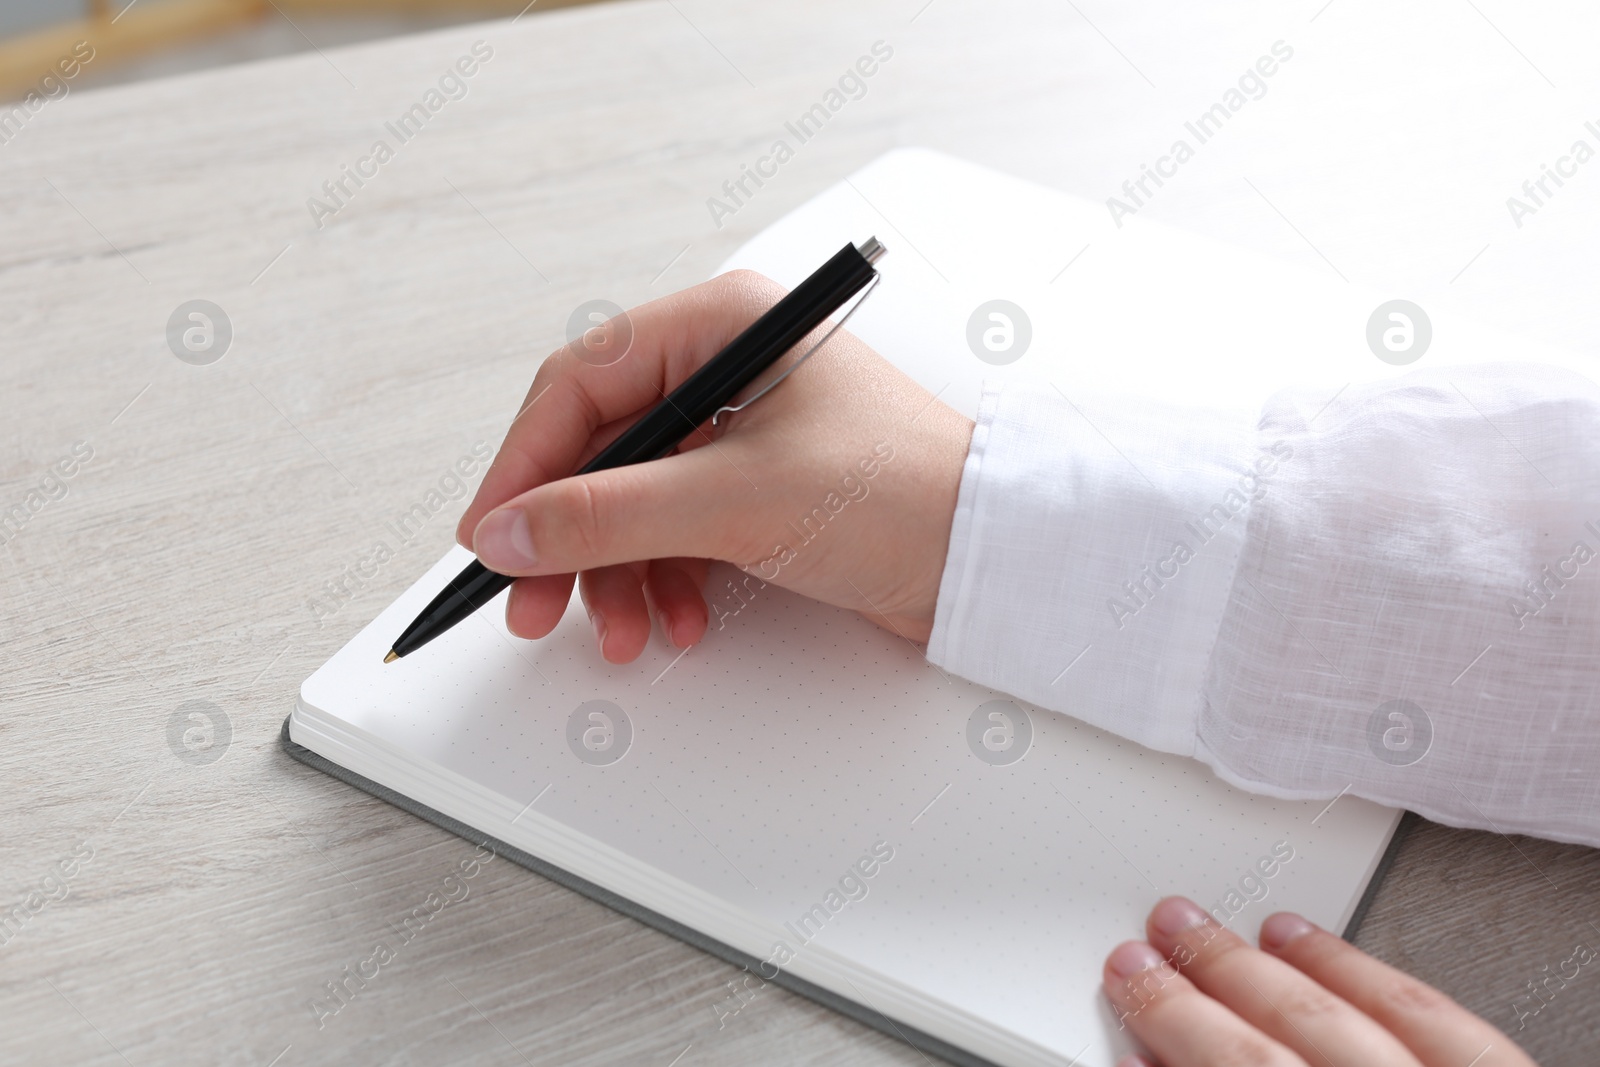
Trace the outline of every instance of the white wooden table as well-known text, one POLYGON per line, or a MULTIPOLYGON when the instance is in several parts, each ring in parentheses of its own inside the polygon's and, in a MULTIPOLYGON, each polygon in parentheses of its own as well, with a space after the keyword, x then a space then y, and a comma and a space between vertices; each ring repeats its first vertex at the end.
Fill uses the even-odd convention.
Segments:
MULTIPOLYGON (((299 682, 446 547, 461 500, 429 501, 458 458, 498 435, 574 306, 597 296, 627 305, 701 279, 745 237, 892 145, 925 144, 1102 201, 1151 162, 1278 39, 1295 57, 1140 211, 1422 302, 1470 301, 1480 316, 1594 353, 1600 163, 1589 164, 1516 228, 1504 202, 1600 117, 1594 16, 1571 2, 1518 10, 1504 0, 1412 5, 1399 15, 1370 0, 1214 4, 940 0, 826 0, 781 4, 650 0, 551 13, 49 101, 0 152, 0 510, 20 507, 0 549, 3 781, 0 804, 0 910, 22 908, 0 947, 0 1062, 147 1063, 384 1063, 563 1064, 923 1063, 919 1052, 772 987, 718 1030, 731 968, 507 863, 495 863, 338 1014, 319 1025, 307 1004, 472 851, 464 842, 287 759, 276 739, 299 682), (855 100, 719 229, 705 202, 880 39, 895 53, 855 100), (358 188, 320 229, 306 203, 368 154, 373 142, 480 39, 493 56, 358 188), (167 319, 196 298, 224 309, 233 339, 217 362, 191 366, 168 347, 167 319), (385 524, 417 503, 431 517, 403 541, 385 524), (396 552, 382 567, 364 564, 381 538, 396 552)), ((1600 915, 1600 859, 1590 850, 1426 826, 1409 839, 1358 940, 1512 1030, 1515 1001, 1566 958, 1600 915)), ((1589 1063, 1582 1037, 1600 1032, 1600 978, 1583 973, 1515 1034, 1545 1064, 1589 1063)))

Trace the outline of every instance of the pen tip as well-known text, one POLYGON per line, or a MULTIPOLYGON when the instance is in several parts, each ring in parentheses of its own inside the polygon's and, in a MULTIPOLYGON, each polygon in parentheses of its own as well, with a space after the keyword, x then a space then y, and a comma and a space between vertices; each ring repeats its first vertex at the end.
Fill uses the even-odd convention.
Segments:
POLYGON ((397 652, 391 649, 384 658, 384 663, 390 663, 400 658, 397 652))

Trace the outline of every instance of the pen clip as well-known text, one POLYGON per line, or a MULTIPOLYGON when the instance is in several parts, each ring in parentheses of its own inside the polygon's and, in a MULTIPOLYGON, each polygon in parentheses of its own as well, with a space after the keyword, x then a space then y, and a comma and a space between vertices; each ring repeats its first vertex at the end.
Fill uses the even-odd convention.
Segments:
POLYGON ((874 272, 872 279, 845 313, 818 342, 813 345, 781 374, 750 397, 737 405, 726 405, 717 409, 710 420, 715 427, 722 412, 733 413, 740 411, 765 395, 789 376, 814 353, 830 340, 836 332, 840 330, 876 287, 881 279, 881 275, 874 272))

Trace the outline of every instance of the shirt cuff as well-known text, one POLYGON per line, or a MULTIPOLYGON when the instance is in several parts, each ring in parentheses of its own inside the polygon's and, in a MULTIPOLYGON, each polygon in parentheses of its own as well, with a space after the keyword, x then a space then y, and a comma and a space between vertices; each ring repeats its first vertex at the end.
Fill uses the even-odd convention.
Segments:
POLYGON ((1069 396, 1052 386, 986 383, 963 474, 927 657, 946 671, 1166 752, 1195 756, 1200 694, 1239 562, 1251 505, 1268 491, 1280 457, 1258 443, 1255 414, 1163 409, 1142 398, 1084 391, 1069 396))

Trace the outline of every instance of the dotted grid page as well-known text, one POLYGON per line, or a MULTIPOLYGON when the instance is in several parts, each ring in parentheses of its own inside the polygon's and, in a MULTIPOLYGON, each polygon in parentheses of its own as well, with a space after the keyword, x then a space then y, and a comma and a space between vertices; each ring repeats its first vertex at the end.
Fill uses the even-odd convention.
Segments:
MULTIPOLYGON (((479 828, 520 845, 519 826, 545 821, 599 851, 632 858, 638 869, 619 875, 614 865, 576 871, 726 941, 1000 1062, 1110 1065, 1129 1048, 1097 989, 1103 957, 1118 941, 1141 934, 1145 913, 1162 894, 1188 893, 1249 936, 1269 912, 1286 907, 1339 929, 1393 829, 1396 813, 1347 797, 1334 804, 1272 801, 1232 790, 1198 763, 1159 754, 939 672, 909 643, 845 611, 818 605, 719 565, 707 595, 741 598, 703 642, 682 656, 657 637, 633 665, 605 664, 576 598, 555 633, 539 643, 510 638, 497 603, 406 660, 382 664, 390 640, 471 555, 457 548, 304 684, 301 710, 346 726, 405 763, 451 771, 500 797, 507 816, 478 819, 479 828), (663 904, 654 888, 665 879, 688 884, 711 906, 663 904), (843 960, 865 978, 841 979, 821 963, 843 960), (760 917, 759 935, 735 927, 734 912, 760 917), (1013 1042, 973 1035, 984 1030, 1010 1032, 1013 1042)), ((375 765, 352 768, 406 792, 405 776, 375 765)), ((414 798, 448 812, 452 798, 417 791, 414 798)), ((322 752, 314 731, 299 741, 322 752)))
MULTIPOLYGON (((1199 763, 1159 754, 938 672, 908 643, 844 611, 820 607, 722 567, 708 589, 725 624, 683 657, 657 640, 634 665, 604 664, 576 601, 552 637, 532 644, 507 636, 498 608, 489 608, 413 657, 382 666, 390 639, 469 557, 456 549, 307 682, 292 731, 300 742, 332 756, 312 720, 336 721, 356 732, 339 762, 404 791, 415 767, 457 776, 499 802, 455 808, 472 824, 799 975, 1004 1064, 1069 1063, 1108 1067, 1130 1047, 1097 989, 1102 959, 1118 941, 1140 935, 1148 908, 1163 894, 1186 893, 1250 938, 1264 915, 1286 908, 1341 930, 1391 835, 1399 813, 1347 797, 1334 803, 1273 801, 1228 788, 1199 763)), ((842 244, 876 233, 888 247, 882 282, 850 328, 946 402, 972 415, 983 379, 1013 377, 1134 392, 1157 400, 1253 410, 1279 384, 1342 384, 1405 372, 1367 348, 1367 320, 1381 300, 1298 268, 1132 218, 1115 229, 1102 208, 925 150, 895 150, 766 229, 729 260, 794 285, 842 244), (1000 300, 1022 349, 989 350, 978 310, 1000 300), (1248 336, 1294 340, 1291 374, 1281 344, 1215 341, 1248 336)), ((1519 357, 1569 365, 1568 354, 1473 325, 1454 309, 1433 307, 1431 363, 1519 357)), ((410 794, 448 813, 462 792, 433 783, 410 794)))
POLYGON ((1258 414, 1266 398, 1285 386, 1324 387, 1330 396, 1350 384, 1396 377, 1420 368, 1512 360, 1561 366, 1587 376, 1594 371, 1589 357, 1477 323, 1464 308, 1434 301, 1411 312, 1409 352, 1380 352, 1396 294, 1374 292, 1316 271, 1136 217, 1114 226, 1104 204, 1077 198, 926 149, 894 149, 752 237, 719 269, 750 268, 793 287, 842 246, 876 235, 888 249, 877 265, 884 280, 846 327, 942 401, 973 418, 984 380, 1049 382, 1076 401, 1079 390, 1102 390, 1152 402, 1258 414))

